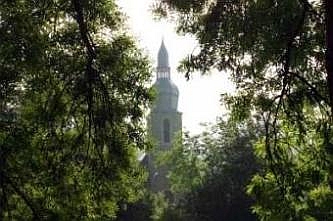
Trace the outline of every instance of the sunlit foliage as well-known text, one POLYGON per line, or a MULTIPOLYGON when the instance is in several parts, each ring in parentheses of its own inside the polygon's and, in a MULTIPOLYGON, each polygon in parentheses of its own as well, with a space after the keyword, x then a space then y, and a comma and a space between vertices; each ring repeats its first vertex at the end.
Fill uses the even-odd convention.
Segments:
POLYGON ((178 32, 182 34, 191 34, 197 39, 199 44, 195 51, 182 62, 180 68, 189 77, 191 72, 198 70, 204 73, 214 69, 229 73, 236 86, 236 94, 222 96, 222 101, 230 111, 230 119, 235 122, 242 122, 248 118, 256 121, 258 128, 262 128, 263 134, 257 141, 257 155, 265 162, 266 172, 254 177, 248 190, 257 200, 253 210, 263 220, 323 220, 328 217, 333 208, 331 202, 333 184, 332 169, 333 162, 332 139, 333 82, 332 7, 331 1, 284 0, 278 1, 227 1, 191 0, 187 1, 171 0, 156 1, 155 9, 160 16, 170 18, 176 22, 178 32))
POLYGON ((142 195, 141 191, 145 177, 143 170, 137 161, 136 151, 147 146, 142 119, 143 114, 151 99, 150 91, 147 87, 150 76, 150 66, 147 59, 136 46, 132 38, 123 31, 123 18, 114 1, 105 0, 101 1, 63 1, 32 1, 28 0, 12 1, 4 1, 0 3, 0 141, 0 220, 113 220, 120 205, 134 201, 142 195))

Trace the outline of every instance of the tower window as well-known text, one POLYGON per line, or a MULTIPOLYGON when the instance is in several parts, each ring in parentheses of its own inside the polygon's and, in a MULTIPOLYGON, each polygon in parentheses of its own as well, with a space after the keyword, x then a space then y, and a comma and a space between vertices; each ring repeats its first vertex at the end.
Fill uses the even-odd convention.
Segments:
POLYGON ((170 123, 168 119, 164 119, 163 124, 163 139, 164 143, 170 143, 170 123))

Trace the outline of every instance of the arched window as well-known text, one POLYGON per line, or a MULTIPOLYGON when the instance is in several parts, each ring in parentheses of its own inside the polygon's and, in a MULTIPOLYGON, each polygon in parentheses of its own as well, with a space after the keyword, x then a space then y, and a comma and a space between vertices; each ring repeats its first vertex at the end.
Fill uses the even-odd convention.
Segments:
POLYGON ((164 143, 170 143, 170 123, 168 119, 164 119, 163 122, 163 139, 164 143))

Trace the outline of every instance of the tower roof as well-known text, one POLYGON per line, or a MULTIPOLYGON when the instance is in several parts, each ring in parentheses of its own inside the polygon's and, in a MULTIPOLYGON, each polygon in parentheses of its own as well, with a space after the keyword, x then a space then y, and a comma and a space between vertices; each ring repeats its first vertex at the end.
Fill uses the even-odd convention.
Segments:
POLYGON ((158 52, 158 66, 156 67, 161 68, 168 68, 169 66, 169 59, 167 50, 164 43, 164 41, 163 39, 160 47, 160 48, 158 52))
POLYGON ((163 40, 162 41, 158 54, 157 77, 154 86, 157 90, 158 94, 157 96, 157 100, 155 104, 154 111, 168 111, 170 112, 177 111, 178 100, 179 92, 177 87, 172 81, 170 77, 170 70, 168 57, 168 53, 163 40))

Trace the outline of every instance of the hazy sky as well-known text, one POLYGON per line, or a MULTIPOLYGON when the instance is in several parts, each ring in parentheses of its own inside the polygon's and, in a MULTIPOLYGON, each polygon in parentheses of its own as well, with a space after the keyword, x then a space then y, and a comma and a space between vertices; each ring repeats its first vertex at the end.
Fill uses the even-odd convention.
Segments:
MULTIPOLYGON (((215 72, 208 76, 202 76, 198 73, 194 74, 191 80, 187 81, 182 73, 177 73, 176 69, 180 60, 193 51, 197 45, 194 39, 188 36, 180 36, 175 33, 174 25, 163 21, 155 21, 149 9, 150 9, 153 0, 118 0, 119 5, 129 18, 128 23, 132 33, 139 41, 140 46, 145 50, 150 57, 155 67, 156 65, 157 55, 161 42, 162 37, 164 37, 164 41, 169 54, 169 61, 171 68, 171 78, 179 88, 180 94, 178 108, 183 114, 183 128, 193 133, 197 133, 201 131, 200 123, 211 122, 215 122, 216 117, 223 114, 224 110, 220 104, 220 94, 232 91, 233 87, 228 78, 226 73, 219 73, 215 72)), ((156 76, 154 72, 154 81, 156 76)))

